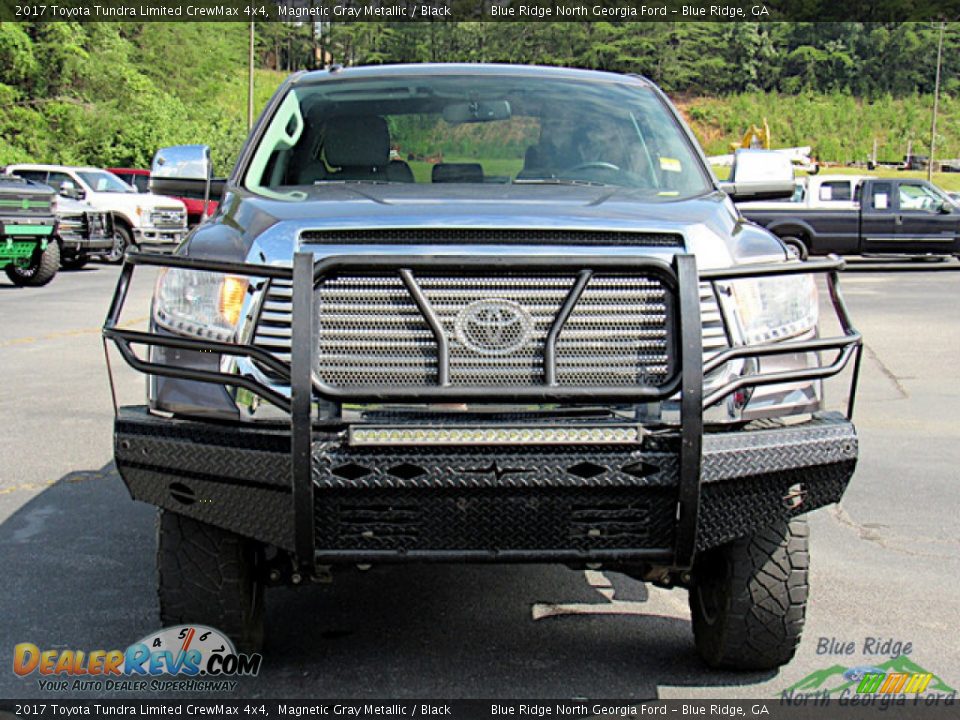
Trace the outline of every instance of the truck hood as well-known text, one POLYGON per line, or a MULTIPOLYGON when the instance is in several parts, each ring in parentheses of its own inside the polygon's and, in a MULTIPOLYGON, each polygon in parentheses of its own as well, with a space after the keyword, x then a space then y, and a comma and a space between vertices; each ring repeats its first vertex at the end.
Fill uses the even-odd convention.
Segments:
MULTIPOLYGON (((727 197, 719 191, 689 200, 652 196, 642 191, 612 187, 543 185, 479 185, 324 184, 294 198, 267 198, 229 188, 215 220, 194 233, 186 249, 187 254, 224 257, 225 243, 235 248, 234 259, 258 258, 262 262, 289 262, 304 230, 416 228, 485 228, 598 230, 681 234, 686 251, 696 253, 701 266, 725 266, 748 257, 760 260, 783 259, 783 247, 769 234, 743 221, 727 197), (224 228, 231 228, 230 239, 224 237, 224 228)), ((499 252, 538 254, 562 252, 600 254, 614 252, 637 253, 637 247, 602 248, 578 246, 448 246, 442 251, 435 245, 387 245, 359 243, 348 245, 308 245, 301 245, 320 254, 448 252, 452 254, 499 252)), ((674 248, 644 249, 644 254, 674 253, 674 248)))
POLYGON ((125 209, 133 213, 137 207, 145 210, 164 209, 172 209, 184 211, 185 207, 181 201, 175 198, 147 193, 88 193, 87 197, 98 207, 108 207, 112 209, 125 209))

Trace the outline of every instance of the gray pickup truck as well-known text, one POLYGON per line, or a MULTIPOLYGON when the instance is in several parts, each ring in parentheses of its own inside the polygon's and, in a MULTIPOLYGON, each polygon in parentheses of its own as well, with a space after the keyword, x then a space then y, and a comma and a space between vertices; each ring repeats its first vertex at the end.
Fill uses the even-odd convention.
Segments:
MULTIPOLYGON (((808 593, 808 532, 802 514, 841 499, 857 462, 857 439, 850 417, 861 343, 837 288, 838 259, 796 263, 773 234, 743 221, 729 196, 791 193, 791 189, 718 184, 692 135, 666 97, 646 78, 567 69, 476 65, 421 65, 331 70, 294 75, 275 93, 243 148, 214 217, 194 230, 172 257, 128 252, 103 332, 130 366, 148 375, 148 405, 116 409, 115 462, 133 498, 159 506, 159 598, 163 623, 200 622, 222 629, 246 649, 259 647, 264 635, 264 588, 299 584, 359 565, 426 562, 553 562, 576 568, 598 567, 689 593, 696 648, 715 668, 773 668, 790 660, 800 639, 808 593), (123 328, 119 321, 134 270, 160 267, 148 331, 123 328), (821 381, 850 367, 850 400, 843 413, 825 410, 821 381), (822 308, 838 330, 818 330, 822 308)), ((153 163, 155 176, 209 179, 209 150, 193 147, 163 149, 153 163)))

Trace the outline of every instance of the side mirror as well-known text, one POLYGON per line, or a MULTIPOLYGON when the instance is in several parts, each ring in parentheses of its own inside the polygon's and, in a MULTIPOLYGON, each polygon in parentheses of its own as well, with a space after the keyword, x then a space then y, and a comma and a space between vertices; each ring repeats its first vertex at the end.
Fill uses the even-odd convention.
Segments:
POLYGON ((943 202, 939 207, 938 211, 941 214, 947 215, 952 214, 955 212, 954 206, 948 202, 943 202))
POLYGON ((729 195, 734 202, 786 199, 793 198, 796 183, 792 180, 767 180, 731 182, 719 182, 720 189, 729 195))
POLYGON ((82 190, 77 188, 72 181, 66 180, 59 185, 58 192, 61 196, 78 200, 84 199, 86 193, 82 190))
POLYGON ((209 147, 205 145, 183 145, 164 148, 157 151, 152 162, 149 186, 151 192, 159 194, 185 195, 184 189, 193 189, 202 184, 204 205, 202 220, 208 218, 212 166, 209 147))

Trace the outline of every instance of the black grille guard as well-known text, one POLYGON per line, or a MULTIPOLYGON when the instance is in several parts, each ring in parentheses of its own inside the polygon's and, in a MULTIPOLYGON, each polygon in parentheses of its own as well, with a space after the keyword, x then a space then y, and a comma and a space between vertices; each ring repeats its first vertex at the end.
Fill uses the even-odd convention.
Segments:
POLYGON ((317 261, 312 253, 297 252, 292 268, 208 260, 128 251, 102 331, 115 412, 117 406, 106 341, 111 340, 129 366, 143 373, 247 389, 290 414, 296 554, 302 563, 312 558, 314 532, 311 446, 313 426, 311 407, 315 396, 330 402, 359 401, 450 401, 643 402, 666 400, 679 392, 681 428, 679 511, 675 561, 678 566, 688 566, 694 554, 700 500, 703 410, 742 388, 821 379, 837 375, 854 359, 846 416, 852 418, 863 340, 853 325, 838 287, 838 273, 845 267, 841 258, 706 270, 698 274, 694 255, 677 254, 671 264, 655 258, 596 256, 551 257, 547 256, 441 256, 363 255, 333 256, 317 261), (544 347, 544 384, 528 386, 455 386, 449 384, 449 355, 441 325, 416 285, 415 274, 418 270, 456 274, 512 273, 577 274, 577 279, 553 322, 544 347), (319 282, 340 272, 398 272, 433 334, 438 348, 438 384, 433 386, 352 387, 348 390, 321 382, 313 373, 314 342, 296 342, 312 334, 314 291, 319 282), (672 320, 673 349, 680 357, 675 370, 660 386, 561 386, 556 383, 556 338, 594 271, 655 275, 674 296, 672 320), (134 269, 138 265, 217 272, 263 279, 287 279, 293 284, 292 351, 290 364, 256 346, 124 329, 118 325, 134 269), (733 347, 703 363, 698 283, 810 273, 826 275, 830 299, 842 331, 842 336, 733 347), (161 364, 140 358, 131 347, 136 345, 208 352, 256 360, 290 383, 290 399, 253 377, 161 364), (791 371, 769 372, 737 377, 703 396, 703 376, 732 360, 835 350, 837 356, 823 365, 791 371))

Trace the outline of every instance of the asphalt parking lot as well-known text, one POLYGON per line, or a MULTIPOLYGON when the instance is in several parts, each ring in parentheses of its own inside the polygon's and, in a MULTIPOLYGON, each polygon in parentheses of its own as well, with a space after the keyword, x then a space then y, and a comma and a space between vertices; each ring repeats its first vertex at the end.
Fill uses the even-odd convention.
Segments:
MULTIPOLYGON (((901 273, 888 266, 859 263, 843 277, 844 293, 867 343, 856 417, 861 439, 861 462, 842 506, 818 511, 811 517, 812 597, 804 639, 795 661, 775 674, 714 673, 702 667, 694 651, 685 591, 666 592, 617 575, 545 566, 514 566, 378 568, 336 576, 334 584, 268 591, 270 637, 261 676, 242 681, 237 696, 288 697, 771 698, 813 673, 833 666, 876 665, 888 658, 861 652, 870 637, 911 643, 910 659, 954 689, 960 687, 960 657, 955 630, 960 604, 955 578, 960 574, 960 442, 960 386, 956 362, 960 348, 960 265, 954 261, 943 265, 910 264, 901 273), (856 644, 852 656, 817 654, 823 637, 856 644)), ((118 272, 116 267, 92 265, 83 271, 62 273, 45 289, 16 289, 0 278, 0 596, 0 697, 45 697, 34 678, 20 679, 10 671, 14 644, 29 641, 43 648, 111 649, 124 647, 159 628, 154 587, 154 509, 131 501, 111 463, 111 403, 99 330, 118 272)), ((143 398, 142 378, 124 372, 116 389, 123 401, 143 398)), ((146 316, 150 282, 132 291, 128 323, 146 316)))

